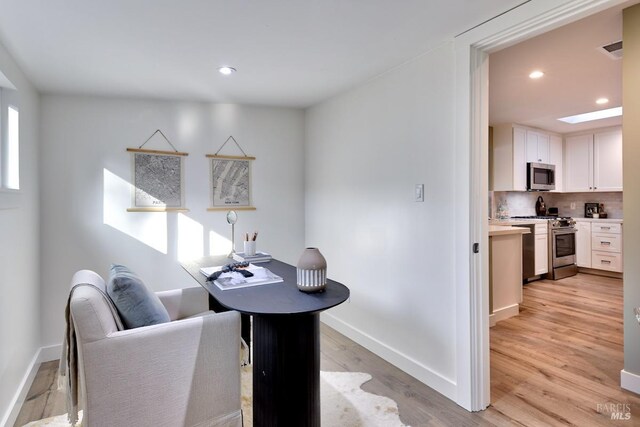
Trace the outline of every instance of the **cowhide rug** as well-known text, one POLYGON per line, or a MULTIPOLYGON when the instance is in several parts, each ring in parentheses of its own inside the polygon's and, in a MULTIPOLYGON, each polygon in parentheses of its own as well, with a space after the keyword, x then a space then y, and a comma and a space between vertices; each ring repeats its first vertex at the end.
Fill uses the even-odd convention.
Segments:
MULTIPOLYGON (((361 389, 362 385, 371 379, 371 374, 355 372, 329 372, 321 371, 321 418, 322 426, 329 427, 405 427, 399 419, 397 403, 390 398, 369 393, 361 389)), ((244 421, 244 427, 252 427, 252 383, 251 366, 244 366, 242 370, 242 405, 244 421)), ((70 427, 66 414, 28 423, 23 427, 70 427)))

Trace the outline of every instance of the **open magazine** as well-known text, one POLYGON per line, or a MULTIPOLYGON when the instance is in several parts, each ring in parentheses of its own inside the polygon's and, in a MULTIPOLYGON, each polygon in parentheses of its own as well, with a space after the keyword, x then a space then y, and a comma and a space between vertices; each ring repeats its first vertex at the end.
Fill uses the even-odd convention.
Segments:
MULTIPOLYGON (((235 272, 222 273, 219 278, 214 281, 215 285, 222 290, 235 289, 274 283, 283 282, 281 277, 276 275, 269 270, 263 267, 257 266, 250 263, 246 270, 251 272, 254 276, 245 278, 242 274, 235 272)), ((224 266, 216 266, 212 267, 200 268, 201 273, 208 277, 215 272, 221 270, 224 266)))

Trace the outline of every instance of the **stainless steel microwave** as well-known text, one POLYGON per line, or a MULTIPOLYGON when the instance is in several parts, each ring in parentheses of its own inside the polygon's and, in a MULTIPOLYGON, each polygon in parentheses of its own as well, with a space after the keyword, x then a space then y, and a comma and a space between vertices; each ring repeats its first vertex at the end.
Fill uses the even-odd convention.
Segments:
POLYGON ((527 191, 544 191, 555 190, 555 165, 529 162, 527 165, 527 191))

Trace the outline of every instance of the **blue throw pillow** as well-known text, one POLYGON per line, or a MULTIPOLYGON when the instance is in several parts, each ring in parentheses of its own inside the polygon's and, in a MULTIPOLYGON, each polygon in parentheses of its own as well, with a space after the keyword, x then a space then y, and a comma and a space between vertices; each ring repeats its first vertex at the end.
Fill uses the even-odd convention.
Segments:
POLYGON ((123 321, 125 327, 128 329, 169 322, 170 318, 166 309, 156 294, 149 290, 139 277, 132 272, 125 266, 113 264, 110 268, 109 280, 107 284, 107 292, 113 301, 123 321))

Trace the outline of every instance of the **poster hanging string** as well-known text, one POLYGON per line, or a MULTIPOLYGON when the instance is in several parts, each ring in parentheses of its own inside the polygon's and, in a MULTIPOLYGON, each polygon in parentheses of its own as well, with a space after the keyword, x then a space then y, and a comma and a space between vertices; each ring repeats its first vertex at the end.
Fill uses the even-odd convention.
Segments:
POLYGON ((143 146, 148 142, 158 133, 160 133, 165 140, 171 147, 175 152, 179 152, 178 151, 170 141, 159 128, 138 148, 142 149, 143 146))
POLYGON ((229 140, 233 140, 233 141, 243 154, 245 157, 249 157, 247 155, 239 144, 232 135, 227 138, 227 139, 222 145, 215 153, 215 155, 218 155, 220 152, 222 150, 229 140))

